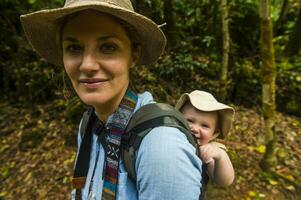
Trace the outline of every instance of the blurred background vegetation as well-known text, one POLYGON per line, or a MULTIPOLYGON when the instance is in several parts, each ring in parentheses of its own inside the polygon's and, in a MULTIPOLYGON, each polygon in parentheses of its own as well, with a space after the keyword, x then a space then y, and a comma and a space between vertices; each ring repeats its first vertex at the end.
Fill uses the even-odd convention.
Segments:
MULTIPOLYGON (((136 9, 151 18, 158 24, 168 21, 167 25, 162 27, 163 31, 167 34, 169 40, 167 51, 161 58, 157 65, 137 68, 133 80, 137 78, 143 82, 156 83, 153 79, 158 79, 171 84, 163 85, 164 92, 155 84, 150 86, 160 100, 164 101, 171 97, 176 98, 178 94, 174 94, 174 86, 182 91, 189 91, 197 88, 216 93, 222 61, 222 35, 219 5, 220 1, 198 0, 141 0, 136 2, 136 9), (171 6, 164 10, 164 2, 169 2, 171 6), (153 77, 148 73, 141 73, 146 70, 155 75, 153 77)), ((1 98, 8 100, 13 103, 30 104, 45 102, 61 96, 61 91, 68 82, 61 67, 51 65, 37 55, 32 49, 26 40, 19 19, 19 15, 43 8, 51 8, 63 5, 64 0, 0 0, 0 8, 1 12, 0 43, 1 47, 0 52, 0 82, 1 98), (66 80, 66 84, 61 80, 66 80)), ((233 103, 249 107, 261 105, 261 84, 259 41, 260 31, 258 9, 258 1, 240 0, 229 0, 229 21, 230 43, 228 76, 229 82, 227 90, 227 100, 233 103)), ((276 97, 278 110, 287 113, 301 116, 301 58, 299 53, 301 36, 294 34, 300 26, 298 22, 300 15, 300 0, 272 0, 272 19, 274 26, 274 35, 275 57, 277 69, 277 84, 276 97)))
MULTIPOLYGON (((0 186, 0 199, 13 199, 21 194, 22 199, 65 199, 70 190, 70 180, 76 145, 75 138, 75 131, 84 107, 72 90, 62 66, 52 65, 35 53, 26 39, 19 19, 20 15, 44 8, 52 8, 62 6, 65 0, 0 0, 0 107, 0 182, 6 183, 0 186)), ((301 110, 301 0, 270 0, 271 18, 273 26, 273 39, 276 70, 276 102, 277 116, 275 117, 277 137, 276 153, 278 160, 276 171, 286 174, 279 178, 279 174, 267 174, 259 169, 259 162, 266 149, 263 144, 262 101, 262 62, 260 46, 260 31, 259 1, 249 0, 228 0, 229 46, 229 59, 228 64, 225 102, 236 106, 237 114, 233 134, 226 145, 230 147, 230 155, 236 171, 236 181, 230 189, 211 192, 212 199, 241 199, 244 193, 247 199, 272 199, 276 196, 280 199, 300 199, 296 191, 300 187, 301 175, 300 124, 301 110), (284 190, 280 196, 277 192, 269 198, 269 191, 273 191, 276 186, 284 190), (291 194, 290 198, 285 195, 291 194)), ((168 23, 162 27, 168 39, 168 44, 165 52, 156 64, 149 66, 138 66, 131 71, 132 87, 139 92, 147 90, 152 92, 157 101, 168 102, 174 105, 181 93, 197 89, 209 91, 219 98, 223 97, 219 90, 221 86, 220 77, 223 64, 223 39, 221 0, 133 0, 137 11, 151 18, 158 24, 168 23)))

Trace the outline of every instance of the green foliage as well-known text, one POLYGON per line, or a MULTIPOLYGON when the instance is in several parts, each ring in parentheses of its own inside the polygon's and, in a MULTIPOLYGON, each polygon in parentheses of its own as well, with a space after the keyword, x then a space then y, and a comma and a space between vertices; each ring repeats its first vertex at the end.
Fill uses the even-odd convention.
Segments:
MULTIPOLYGON (((187 0, 172 0, 173 12, 175 22, 177 39, 168 52, 164 54, 156 65, 147 67, 143 66, 132 74, 133 88, 140 90, 151 90, 155 96, 162 100, 170 100, 177 97, 178 93, 196 89, 203 89, 217 94, 219 76, 222 60, 222 38, 220 12, 220 1, 198 0, 193 1, 187 0), (163 80, 158 86, 157 79, 163 80)), ((26 41, 19 19, 20 14, 29 12, 43 8, 53 8, 64 4, 64 0, 27 0, 23 1, 13 0, 0 0, 0 10, 3 17, 0 18, 0 46, 0 81, 1 97, 11 101, 31 104, 37 102, 44 102, 54 99, 57 95, 62 96, 62 90, 66 90, 65 83, 66 77, 62 68, 51 65, 37 55, 26 41)), ((230 31, 229 84, 228 99, 234 103, 249 106, 261 106, 261 80, 259 67, 259 28, 258 1, 247 0, 229 0, 229 23, 230 31)), ((282 111, 300 115, 300 81, 301 59, 297 57, 283 61, 283 52, 288 42, 290 34, 293 30, 300 2, 296 0, 291 1, 287 12, 281 23, 277 23, 282 4, 281 0, 272 0, 272 20, 276 25, 274 38, 276 61, 278 69, 277 84, 277 108, 282 111)), ((143 0, 136 2, 136 9, 141 13, 151 18, 158 24, 165 22, 163 14, 164 0, 143 0)), ((81 101, 70 99, 64 103, 70 105, 70 117, 77 121, 76 115, 81 111, 81 101)))
POLYGON ((36 2, 36 0, 28 0, 28 3, 31 4, 35 4, 36 2))
POLYGON ((190 82, 189 80, 191 79, 192 75, 196 72, 201 71, 206 67, 206 63, 202 63, 195 59, 192 54, 185 53, 181 53, 177 52, 179 53, 171 53, 163 58, 161 61, 162 62, 159 67, 160 67, 160 70, 158 70, 159 76, 161 76, 165 81, 168 77, 172 77, 174 81, 178 80, 180 85, 181 85, 186 82, 190 82))
POLYGON ((232 88, 230 93, 232 97, 232 101, 236 103, 237 104, 241 104, 250 107, 250 106, 261 105, 261 93, 260 72, 259 67, 255 65, 249 60, 245 60, 240 63, 238 62, 234 64, 233 70, 230 74, 232 77, 232 88))
POLYGON ((231 52, 232 50, 232 55, 237 56, 233 60, 244 58, 249 58, 255 55, 259 55, 259 24, 258 5, 258 1, 233 0, 234 1, 230 1, 230 6, 229 17, 230 21, 229 25, 230 31, 230 37, 232 41, 231 45, 232 47, 231 52))
POLYGON ((283 61, 283 62, 279 64, 278 69, 277 86, 278 84, 277 93, 277 97, 276 97, 278 108, 280 111, 301 116, 301 109, 300 111, 301 103, 301 60, 300 56, 290 60, 283 61))
MULTIPOLYGON (((44 60, 39 58, 29 45, 25 38, 19 19, 20 14, 35 7, 51 4, 50 3, 36 0, 38 1, 5 1, 0 4, 0 8, 4 18, 0 19, 1 26, 0 29, 1 34, 0 39, 0 44, 2 48, 0 50, 0 74, 2 75, 0 78, 0 88, 6 95, 5 97, 14 102, 20 101, 22 102, 31 104, 35 102, 39 102, 49 100, 51 100, 54 96, 61 80, 62 80, 62 69, 52 66, 44 60)), ((52 4, 54 4, 63 1, 53 1, 52 4)))
POLYGON ((174 48, 188 48, 182 45, 186 43, 190 45, 189 49, 196 49, 205 53, 209 53, 211 49, 211 51, 218 51, 221 44, 221 28, 219 7, 219 3, 215 1, 188 1, 174 1, 175 18, 177 30, 179 30, 178 34, 181 42, 174 44, 174 48))
POLYGON ((160 0, 144 0, 140 1, 136 0, 136 11, 139 13, 141 13, 146 16, 150 18, 156 22, 157 24, 161 24, 164 22, 163 17, 164 19, 163 12, 163 7, 164 1, 160 0))

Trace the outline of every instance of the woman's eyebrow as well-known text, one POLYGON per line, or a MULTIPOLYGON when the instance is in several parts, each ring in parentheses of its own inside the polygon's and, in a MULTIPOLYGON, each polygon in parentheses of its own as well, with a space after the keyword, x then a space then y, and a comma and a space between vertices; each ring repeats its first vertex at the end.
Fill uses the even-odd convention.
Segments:
MULTIPOLYGON (((96 40, 97 42, 101 42, 111 38, 119 40, 119 38, 113 35, 108 35, 104 36, 100 36, 96 38, 96 40)), ((66 36, 68 37, 63 38, 63 42, 70 42, 79 43, 79 40, 71 36, 66 36)))
POLYGON ((74 42, 78 42, 79 41, 75 38, 71 37, 66 37, 65 36, 64 41, 74 42))
POLYGON ((110 38, 117 38, 113 35, 106 35, 102 36, 97 37, 97 39, 95 40, 100 41, 106 40, 110 38))

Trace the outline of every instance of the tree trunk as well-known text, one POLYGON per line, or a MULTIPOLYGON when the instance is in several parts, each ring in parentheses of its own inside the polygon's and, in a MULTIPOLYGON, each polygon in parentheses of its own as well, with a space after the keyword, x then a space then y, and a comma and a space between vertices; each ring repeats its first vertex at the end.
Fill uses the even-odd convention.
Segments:
POLYGON ((223 43, 223 56, 221 72, 220 81, 220 97, 223 101, 225 100, 227 95, 228 81, 228 72, 229 52, 229 42, 230 38, 229 33, 228 13, 229 9, 227 4, 227 0, 221 0, 221 9, 222 23, 223 43))
POLYGON ((299 11, 296 22, 295 23, 294 29, 291 34, 290 36, 286 50, 286 55, 288 56, 292 56, 296 55, 300 52, 301 44, 301 0, 300 0, 299 7, 299 11))
POLYGON ((167 42, 167 47, 175 46, 174 45, 176 40, 175 35, 175 25, 174 21, 173 12, 172 0, 165 0, 164 3, 163 9, 164 15, 165 20, 167 24, 166 28, 167 42))
POLYGON ((261 28, 260 41, 260 45, 262 65, 262 99, 262 103, 264 122, 265 141, 266 145, 266 150, 263 158, 260 164, 263 170, 268 171, 272 171, 276 165, 275 146, 276 142, 275 127, 275 88, 276 70, 274 54, 273 38, 272 23, 270 13, 270 0, 260 0, 259 10, 260 14, 260 22, 261 28))

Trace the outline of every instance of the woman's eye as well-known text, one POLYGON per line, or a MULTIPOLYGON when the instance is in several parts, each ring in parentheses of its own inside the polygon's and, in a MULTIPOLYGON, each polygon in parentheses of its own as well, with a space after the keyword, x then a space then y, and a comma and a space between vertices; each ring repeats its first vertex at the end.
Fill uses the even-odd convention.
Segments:
POLYGON ((112 44, 105 44, 101 45, 100 49, 102 53, 106 54, 110 54, 114 53, 117 49, 116 45, 112 44))
POLYGON ((82 47, 79 45, 73 44, 71 44, 66 47, 66 51, 72 54, 78 54, 82 51, 82 47))

